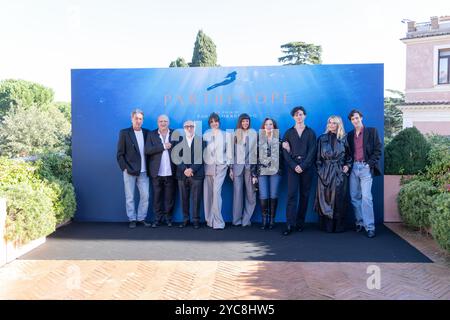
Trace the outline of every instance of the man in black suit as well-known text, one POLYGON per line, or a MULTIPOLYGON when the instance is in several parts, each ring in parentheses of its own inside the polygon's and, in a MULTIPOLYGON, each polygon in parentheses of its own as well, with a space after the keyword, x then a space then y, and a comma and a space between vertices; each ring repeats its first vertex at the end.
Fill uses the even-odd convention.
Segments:
POLYGON ((183 214, 183 223, 178 227, 183 228, 189 225, 190 221, 190 205, 191 195, 193 204, 192 213, 192 217, 194 228, 198 229, 200 225, 200 208, 202 195, 204 174, 203 157, 203 151, 204 147, 202 137, 195 135, 195 123, 191 120, 186 120, 183 126, 185 135, 180 137, 176 131, 172 136, 173 139, 178 141, 172 152, 172 160, 177 165, 176 176, 182 204, 183 214))
POLYGON ((150 226, 145 221, 147 215, 149 198, 149 182, 146 157, 144 153, 144 148, 149 134, 149 130, 142 128, 144 116, 143 111, 136 109, 131 112, 132 127, 124 129, 120 131, 117 149, 117 159, 119 166, 123 173, 126 201, 126 209, 130 228, 135 228, 138 221, 146 226, 150 226), (135 188, 136 184, 139 190, 140 198, 137 213, 134 200, 135 188))
POLYGON ((157 120, 158 124, 158 128, 149 132, 148 138, 145 145, 145 153, 148 157, 150 174, 152 182, 153 196, 153 209, 155 217, 152 227, 157 228, 165 217, 168 227, 172 227, 172 216, 175 199, 175 181, 174 177, 176 169, 171 159, 171 150, 173 146, 172 135, 173 130, 169 128, 169 118, 165 115, 160 115, 157 120))
POLYGON ((373 176, 381 175, 379 160, 381 156, 382 146, 376 128, 366 127, 362 124, 363 116, 359 110, 354 109, 349 113, 348 117, 355 129, 348 133, 347 137, 353 159, 353 163, 350 176, 350 195, 355 214, 356 222, 356 231, 360 232, 365 229, 369 238, 375 237, 375 228, 372 193, 371 188, 372 186, 373 176))
POLYGON ((287 173, 288 179, 287 183, 288 191, 286 215, 287 228, 283 231, 283 235, 290 235, 295 228, 299 233, 303 231, 312 182, 313 172, 313 166, 316 155, 316 135, 312 128, 305 125, 306 111, 303 106, 296 106, 291 111, 291 116, 295 122, 294 126, 287 130, 283 138, 283 156, 287 164, 287 173), (300 200, 297 199, 300 194, 300 200))

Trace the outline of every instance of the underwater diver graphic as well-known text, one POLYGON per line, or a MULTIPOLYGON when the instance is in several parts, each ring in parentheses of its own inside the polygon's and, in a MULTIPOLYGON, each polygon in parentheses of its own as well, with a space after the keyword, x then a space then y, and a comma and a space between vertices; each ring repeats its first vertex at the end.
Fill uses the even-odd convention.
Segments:
POLYGON ((207 88, 207 91, 209 91, 216 88, 220 86, 224 86, 229 84, 235 81, 236 79, 237 72, 235 71, 234 71, 230 73, 225 77, 225 80, 219 83, 217 83, 207 88))

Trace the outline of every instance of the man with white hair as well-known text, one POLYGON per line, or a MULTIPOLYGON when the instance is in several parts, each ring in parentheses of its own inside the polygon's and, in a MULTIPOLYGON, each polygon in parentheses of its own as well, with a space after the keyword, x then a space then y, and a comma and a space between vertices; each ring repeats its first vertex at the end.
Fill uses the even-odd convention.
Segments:
POLYGON ((173 146, 172 135, 173 130, 169 128, 169 119, 167 115, 160 115, 157 120, 158 128, 149 132, 145 147, 145 152, 148 156, 150 176, 151 176, 153 192, 153 202, 154 220, 152 226, 154 228, 158 227, 164 218, 169 227, 172 227, 172 216, 175 200, 175 191, 176 193, 174 174, 175 176, 176 169, 171 159, 171 150, 173 146))
POLYGON ((183 223, 178 226, 184 228, 190 224, 190 202, 192 197, 192 220, 194 228, 197 229, 200 227, 200 208, 202 196, 204 175, 203 156, 204 145, 202 136, 195 135, 196 124, 193 120, 188 120, 183 123, 184 135, 177 138, 178 131, 172 135, 175 140, 179 140, 173 149, 172 154, 172 160, 177 165, 176 178, 177 178, 183 212, 183 223))
POLYGON ((126 210, 129 221, 129 227, 135 229, 137 222, 149 226, 145 221, 147 214, 149 202, 149 181, 146 157, 144 153, 144 147, 148 137, 149 130, 142 128, 144 116, 143 110, 136 109, 131 112, 131 117, 132 127, 120 130, 117 152, 117 161, 123 173, 124 184, 126 200, 126 210), (138 188, 140 197, 137 213, 134 200, 136 184, 138 188))

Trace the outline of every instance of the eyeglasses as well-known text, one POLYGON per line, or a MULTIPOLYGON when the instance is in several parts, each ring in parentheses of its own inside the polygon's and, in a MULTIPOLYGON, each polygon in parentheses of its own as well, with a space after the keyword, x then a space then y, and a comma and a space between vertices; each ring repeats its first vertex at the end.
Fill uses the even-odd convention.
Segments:
POLYGON ((185 125, 184 128, 193 128, 196 126, 192 125, 185 125))

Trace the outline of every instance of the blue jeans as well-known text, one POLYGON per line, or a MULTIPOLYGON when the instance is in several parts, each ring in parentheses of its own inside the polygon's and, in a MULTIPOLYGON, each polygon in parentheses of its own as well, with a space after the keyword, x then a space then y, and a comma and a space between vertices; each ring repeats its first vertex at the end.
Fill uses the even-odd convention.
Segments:
POLYGON ((356 226, 363 226, 367 231, 371 230, 375 230, 374 218, 373 201, 371 189, 372 185, 372 177, 369 165, 361 162, 354 162, 353 165, 350 176, 350 192, 351 200, 354 210, 356 222, 356 226))
POLYGON ((149 178, 145 172, 141 172, 139 176, 135 176, 131 175, 124 171, 123 174, 125 191, 126 201, 126 211, 129 221, 143 221, 146 219, 149 203, 149 178), (137 213, 136 212, 134 197, 135 195, 135 186, 137 185, 139 191, 140 197, 137 213))
POLYGON ((259 198, 262 199, 266 199, 270 198, 273 199, 278 198, 278 188, 281 178, 281 176, 277 174, 273 174, 275 175, 266 176, 268 175, 262 175, 258 177, 259 183, 259 198))

